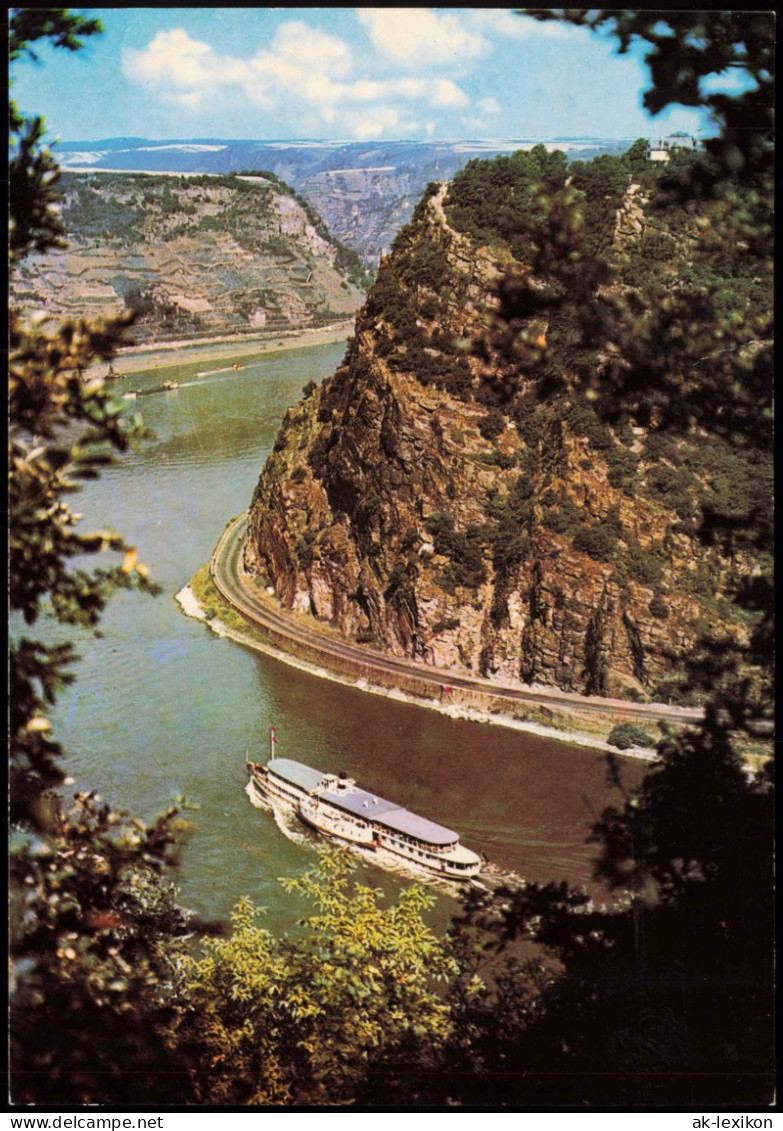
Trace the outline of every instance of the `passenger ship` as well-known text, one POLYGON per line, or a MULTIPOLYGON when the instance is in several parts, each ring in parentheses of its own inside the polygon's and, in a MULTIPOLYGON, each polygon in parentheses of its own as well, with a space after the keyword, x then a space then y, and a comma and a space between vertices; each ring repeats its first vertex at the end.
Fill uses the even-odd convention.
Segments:
POLYGON ((460 844, 458 834, 359 787, 345 774, 324 773, 299 762, 276 756, 276 735, 273 727, 270 734, 271 756, 266 764, 247 761, 252 786, 262 800, 281 802, 292 809, 305 824, 321 833, 370 850, 385 849, 411 864, 446 877, 459 879, 477 876, 480 869, 480 857, 460 844))

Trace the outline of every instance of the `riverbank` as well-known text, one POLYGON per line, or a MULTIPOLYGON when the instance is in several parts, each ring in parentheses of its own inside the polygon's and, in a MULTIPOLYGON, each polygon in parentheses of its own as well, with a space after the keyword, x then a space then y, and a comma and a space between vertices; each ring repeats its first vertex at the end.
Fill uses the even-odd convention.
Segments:
POLYGON ((275 352, 281 352, 335 343, 345 340, 353 332, 354 323, 352 319, 334 323, 327 326, 272 334, 215 336, 194 341, 188 340, 132 346, 119 351, 107 367, 105 362, 90 371, 121 377, 138 371, 174 369, 188 363, 231 362, 275 352))
POLYGON ((207 566, 202 568, 174 597, 186 615, 202 621, 218 636, 229 638, 251 649, 265 654, 301 671, 371 694, 438 712, 451 718, 477 722, 531 734, 557 742, 649 762, 656 757, 653 749, 637 747, 621 751, 586 730, 564 729, 564 725, 553 726, 530 719, 493 711, 488 711, 435 698, 425 698, 396 689, 328 669, 276 646, 250 625, 223 599, 211 580, 207 566))

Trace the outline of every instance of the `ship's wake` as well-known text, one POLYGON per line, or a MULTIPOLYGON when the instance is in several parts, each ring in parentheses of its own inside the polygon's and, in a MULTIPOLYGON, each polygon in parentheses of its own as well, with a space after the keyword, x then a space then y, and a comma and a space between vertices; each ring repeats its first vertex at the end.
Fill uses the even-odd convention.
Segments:
POLYGON ((249 781, 244 789, 254 807, 268 811, 272 816, 275 823, 280 831, 290 840, 295 843, 308 846, 313 844, 318 839, 307 831, 291 807, 283 804, 276 804, 260 795, 254 787, 253 782, 249 781))

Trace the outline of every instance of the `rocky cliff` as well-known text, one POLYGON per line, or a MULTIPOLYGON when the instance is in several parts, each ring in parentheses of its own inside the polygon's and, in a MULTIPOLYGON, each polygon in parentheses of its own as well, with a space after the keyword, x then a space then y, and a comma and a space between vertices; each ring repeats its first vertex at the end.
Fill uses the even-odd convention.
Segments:
MULTIPOLYGON (((714 439, 700 446, 619 420, 611 426, 597 416, 588 399, 572 391, 543 397, 539 378, 552 328, 540 313, 529 318, 527 359, 468 346, 486 335, 497 301, 497 282, 519 264, 505 240, 480 241, 455 226, 456 206, 445 186, 426 196, 380 269, 341 368, 288 413, 253 497, 245 564, 271 583, 283 604, 328 622, 352 639, 429 663, 444 673, 472 672, 504 682, 518 680, 587 693, 676 700, 689 653, 707 625, 739 643, 747 642, 752 625, 734 614, 726 597, 757 568, 750 557, 725 554, 696 537, 701 505, 724 505, 727 490, 767 491, 769 470, 751 454, 738 454, 714 439)), ((610 238, 640 241, 645 224, 644 198, 635 185, 611 209, 605 226, 610 238)))
POLYGON ((62 213, 68 247, 26 260, 14 279, 14 300, 60 318, 84 314, 111 315, 133 305, 140 315, 132 333, 139 342, 230 333, 276 331, 304 328, 352 315, 363 299, 364 272, 357 256, 331 237, 314 209, 273 176, 243 178, 232 176, 166 176, 104 173, 91 175, 65 174, 62 213))

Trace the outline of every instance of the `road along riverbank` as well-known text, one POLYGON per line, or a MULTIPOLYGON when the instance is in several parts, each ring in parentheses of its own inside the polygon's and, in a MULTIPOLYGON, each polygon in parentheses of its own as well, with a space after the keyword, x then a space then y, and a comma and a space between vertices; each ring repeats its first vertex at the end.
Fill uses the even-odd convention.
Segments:
MULTIPOLYGON (((704 716, 700 708, 671 707, 664 704, 644 704, 576 695, 553 688, 530 686, 501 686, 479 677, 442 672, 420 663, 382 653, 347 640, 312 617, 284 609, 271 591, 244 571, 241 552, 246 528, 245 514, 228 523, 206 570, 206 566, 176 597, 185 613, 205 621, 213 631, 304 670, 373 694, 404 700, 448 715, 526 731, 569 744, 616 752, 604 739, 617 722, 637 722, 658 738, 658 724, 677 727, 695 724, 704 716)), ((654 757, 653 746, 622 751, 625 756, 647 759, 654 757)))
POLYGON ((245 359, 268 353, 300 349, 304 347, 324 345, 345 340, 353 330, 354 320, 343 320, 326 326, 271 334, 217 336, 195 340, 178 340, 170 342, 158 342, 120 349, 108 367, 103 363, 92 368, 89 375, 100 374, 111 377, 121 377, 144 370, 166 370, 192 363, 204 363, 245 359))

